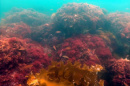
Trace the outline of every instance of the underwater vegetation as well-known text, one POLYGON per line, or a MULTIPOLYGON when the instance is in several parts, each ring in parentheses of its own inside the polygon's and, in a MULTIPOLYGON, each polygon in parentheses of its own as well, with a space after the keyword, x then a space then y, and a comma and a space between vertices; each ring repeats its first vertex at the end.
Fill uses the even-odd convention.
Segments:
MULTIPOLYGON (((65 34, 65 37, 69 37, 71 36, 80 34, 85 33, 92 30, 94 33, 94 29, 95 30, 99 28, 103 28, 107 23, 107 19, 106 16, 103 11, 100 7, 85 3, 70 3, 68 4, 67 4, 60 8, 56 13, 51 16, 53 16, 53 20, 51 20, 55 23, 53 24, 57 27, 55 29, 59 31, 59 30, 65 34)), ((106 30, 106 27, 105 28, 106 30)))
POLYGON ((106 44, 103 40, 103 39, 95 35, 94 37, 94 35, 86 34, 87 35, 74 36, 76 37, 69 38, 65 40, 64 41, 59 48, 57 52, 59 54, 55 56, 58 57, 55 59, 60 60, 71 60, 73 62, 78 60, 79 61, 88 65, 103 64, 109 59, 113 58, 112 55, 111 51, 110 50, 106 45, 106 44), (101 63, 100 61, 105 61, 101 63))
POLYGON ((13 23, 2 25, 0 27, 0 32, 2 36, 10 37, 14 37, 25 38, 30 37, 31 31, 30 26, 29 26, 26 24, 22 22, 18 23, 13 23))
POLYGON ((1 23, 16 23, 23 22, 27 24, 28 25, 33 26, 37 26, 47 23, 45 22, 49 22, 49 16, 46 15, 38 12, 33 9, 24 9, 20 8, 22 9, 18 8, 13 8, 9 11, 11 12, 6 13, 5 21, 1 23))
POLYGON ((0 42, 0 85, 3 86, 18 86, 18 84, 24 85, 26 82, 24 81, 28 78, 24 77, 28 74, 30 74, 31 71, 36 72, 40 69, 47 66, 50 62, 50 59, 47 54, 44 53, 44 51, 43 47, 39 44, 32 41, 28 39, 22 39, 14 37, 11 38, 1 37, 0 42))
POLYGON ((39 42, 43 44, 47 44, 52 45, 59 43, 60 40, 63 41, 61 38, 64 38, 63 37, 62 35, 60 39, 60 37, 57 37, 61 35, 55 33, 57 32, 55 30, 54 32, 53 23, 47 23, 36 27, 32 27, 31 29, 32 31, 31 35, 31 39, 32 39, 39 42))
POLYGON ((119 54, 123 57, 127 57, 128 53, 130 56, 130 13, 117 12, 115 13, 110 13, 108 16, 109 20, 112 22, 111 25, 112 28, 109 30, 113 33, 114 33, 117 38, 118 42, 117 43, 120 48, 121 46, 121 49, 125 48, 125 50, 123 51, 118 51, 119 49, 118 47, 116 52, 121 53, 119 54))
POLYGON ((113 78, 112 79, 112 83, 109 83, 113 86, 129 86, 130 84, 130 60, 126 59, 128 58, 124 59, 120 58, 122 59, 111 59, 109 62, 109 63, 106 68, 107 69, 110 76, 108 77, 112 76, 113 78))
POLYGON ((50 16, 45 15, 47 14, 40 13, 32 9, 13 8, 12 10, 6 13, 5 17, 1 20, 0 27, 0 86, 130 86, 130 25, 130 13, 121 12, 109 13, 108 15, 107 11, 97 6, 85 3, 69 3, 62 6, 58 11, 50 16))
POLYGON ((113 28, 111 32, 114 31, 112 32, 116 32, 116 34, 121 36, 121 38, 125 39, 129 39, 130 37, 130 28, 129 30, 130 26, 130 13, 125 13, 118 12, 114 13, 110 13, 108 16, 109 18, 112 22, 112 26, 113 28))
POLYGON ((28 86, 104 86, 104 81, 102 80, 98 80, 97 77, 98 72, 102 70, 104 68, 100 65, 97 65, 89 67, 90 66, 84 65, 81 67, 81 64, 79 62, 75 62, 73 65, 71 62, 67 62, 65 65, 63 62, 52 62, 52 64, 48 67, 47 71, 46 69, 41 69, 40 73, 36 73, 35 75, 33 74, 30 75, 28 80, 27 82, 28 86))

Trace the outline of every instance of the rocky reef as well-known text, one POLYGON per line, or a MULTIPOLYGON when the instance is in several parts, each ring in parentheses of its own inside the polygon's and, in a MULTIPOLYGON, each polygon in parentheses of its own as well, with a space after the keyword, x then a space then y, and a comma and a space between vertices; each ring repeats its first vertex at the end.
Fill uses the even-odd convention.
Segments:
POLYGON ((90 32, 94 33, 96 29, 102 28, 107 29, 108 27, 106 28, 105 26, 108 24, 106 16, 104 12, 100 7, 85 3, 71 3, 67 4, 61 7, 56 13, 52 15, 53 17, 54 27, 56 26, 55 30, 60 31, 66 36, 64 37, 68 37, 84 33, 90 32))
POLYGON ((115 40, 119 40, 117 42, 117 48, 115 52, 121 56, 125 58, 125 57, 129 58, 126 56, 130 55, 130 44, 129 46, 130 40, 130 13, 122 12, 118 12, 114 13, 110 13, 108 16, 108 18, 111 22, 111 26, 110 30, 109 28, 110 32, 114 33, 114 35, 118 38, 115 40))
POLYGON ((33 9, 27 9, 17 8, 13 8, 9 11, 11 12, 6 13, 5 20, 1 23, 5 24, 12 23, 17 23, 22 22, 27 23, 25 24, 35 27, 33 26, 37 26, 47 23, 45 22, 49 22, 50 17, 42 13, 38 12, 33 9))
POLYGON ((111 13, 107 14, 106 10, 103 9, 97 6, 85 3, 69 3, 62 6, 57 12, 52 14, 49 18, 47 15, 38 12, 32 9, 23 9, 15 8, 8 12, 0 24, 0 86, 129 86, 130 84, 130 44, 130 13, 120 12, 111 13))

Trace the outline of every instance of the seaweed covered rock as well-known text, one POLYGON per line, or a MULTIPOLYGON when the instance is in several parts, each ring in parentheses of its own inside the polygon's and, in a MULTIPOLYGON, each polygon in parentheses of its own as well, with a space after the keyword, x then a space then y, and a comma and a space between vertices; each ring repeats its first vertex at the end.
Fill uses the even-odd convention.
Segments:
POLYGON ((81 67, 81 64, 79 62, 75 62, 73 65, 71 62, 67 62, 65 65, 63 62, 52 62, 52 66, 51 64, 46 71, 46 69, 41 69, 40 73, 34 74, 36 75, 32 74, 31 74, 28 79, 27 84, 30 86, 104 86, 104 81, 100 79, 98 81, 98 77, 97 73, 101 71, 104 68, 100 65, 97 65, 89 67, 90 66, 84 65, 81 67))
POLYGON ((84 33, 90 32, 94 33, 95 30, 99 28, 102 28, 107 29, 108 27, 108 23, 105 15, 103 10, 100 7, 85 3, 71 3, 67 4, 60 8, 56 13, 52 15, 53 21, 56 31, 62 31, 65 36, 66 37, 70 37, 70 36, 79 34, 84 33), (106 24, 107 26, 107 27, 105 26, 106 24))
POLYGON ((3 25, 0 26, 0 35, 8 37, 14 37, 25 38, 29 38, 31 33, 31 31, 30 26, 29 26, 26 24, 22 22, 18 23, 14 23, 3 25))
POLYGON ((6 74, 2 74, 4 75, 0 74, 0 86, 27 86, 25 84, 27 80, 27 77, 25 77, 26 74, 20 72, 16 72, 14 69, 13 72, 9 72, 6 74))
POLYGON ((100 61, 104 61, 101 63, 104 64, 106 60, 107 61, 109 59, 113 58, 112 55, 112 54, 109 48, 103 40, 103 39, 97 36, 93 36, 88 34, 84 35, 81 35, 79 36, 66 39, 61 45, 58 45, 56 46, 58 49, 57 53, 56 58, 53 59, 60 60, 66 60, 68 59, 72 61, 72 62, 75 61, 79 60, 80 61, 83 63, 88 64, 86 65, 91 65, 100 64, 100 61))
POLYGON ((117 39, 115 40, 118 40, 117 44, 116 47, 117 45, 116 53, 121 56, 123 57, 127 57, 125 56, 130 55, 130 13, 127 13, 123 12, 125 13, 117 12, 115 13, 110 13, 108 16, 108 18, 111 22, 111 26, 110 30, 109 28, 110 32, 114 33, 117 39))
POLYGON ((48 40, 51 35, 50 33, 53 27, 52 28, 52 24, 48 23, 35 27, 30 28, 32 29, 31 38, 33 40, 37 41, 38 42, 42 42, 42 41, 46 42, 47 40, 47 38, 48 40))
POLYGON ((0 42, 0 84, 1 86, 5 85, 10 86, 18 86, 18 84, 21 84, 23 86, 26 84, 22 82, 24 82, 27 78, 25 76, 31 72, 31 71, 36 72, 40 71, 38 70, 44 67, 47 67, 50 62, 50 59, 46 53, 44 53, 44 48, 39 44, 32 41, 28 39, 20 39, 15 37, 11 38, 1 37, 0 42), (12 75, 13 74, 15 75, 12 75))
POLYGON ((53 27, 53 23, 47 23, 45 24, 44 24, 40 26, 35 27, 33 28, 32 26, 31 30, 32 28, 31 39, 38 42, 39 42, 43 45, 49 44, 47 45, 51 46, 55 45, 61 43, 62 43, 65 38, 62 33, 61 31, 55 31, 55 29, 53 27))
POLYGON ((130 13, 125 13, 117 12, 115 13, 110 13, 108 16, 109 20, 112 22, 111 27, 112 25, 111 32, 113 32, 123 38, 129 39, 130 37, 130 13))
POLYGON ((128 58, 124 59, 120 58, 122 59, 112 59, 110 60, 108 65, 106 66, 106 70, 107 69, 109 73, 109 77, 107 77, 108 79, 111 75, 112 79, 110 77, 111 81, 110 79, 111 82, 108 83, 112 86, 130 86, 130 60, 126 59, 128 58))
POLYGON ((13 8, 10 12, 6 13, 5 19, 6 20, 2 22, 6 24, 9 23, 18 23, 22 21, 23 22, 27 24, 28 25, 33 26, 37 26, 47 23, 49 20, 50 19, 49 16, 46 15, 38 12, 33 9, 27 9, 13 8))
POLYGON ((115 34, 108 31, 97 30, 96 33, 96 34, 104 40, 111 50, 112 51, 114 52, 115 47, 116 49, 117 39, 115 35, 113 35, 115 34))

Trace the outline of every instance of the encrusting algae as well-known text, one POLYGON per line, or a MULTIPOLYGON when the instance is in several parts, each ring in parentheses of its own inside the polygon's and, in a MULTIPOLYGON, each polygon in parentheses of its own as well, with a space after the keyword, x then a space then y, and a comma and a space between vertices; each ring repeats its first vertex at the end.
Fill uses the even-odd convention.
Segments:
POLYGON ((52 62, 52 65, 48 67, 47 71, 46 69, 41 69, 40 73, 36 73, 36 74, 31 73, 30 77, 29 75, 28 78, 27 85, 30 86, 104 86, 104 80, 98 80, 97 77, 97 73, 103 69, 104 68, 100 65, 90 66, 90 67, 86 65, 84 65, 82 66, 79 62, 75 62, 73 65, 71 62, 67 62, 65 65, 63 62, 52 62))

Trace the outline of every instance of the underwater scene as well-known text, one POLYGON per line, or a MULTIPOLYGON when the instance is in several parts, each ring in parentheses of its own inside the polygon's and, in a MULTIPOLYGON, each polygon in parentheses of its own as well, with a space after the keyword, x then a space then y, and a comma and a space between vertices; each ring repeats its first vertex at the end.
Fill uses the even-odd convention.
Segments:
POLYGON ((0 86, 130 86, 130 0, 0 0, 0 86))

